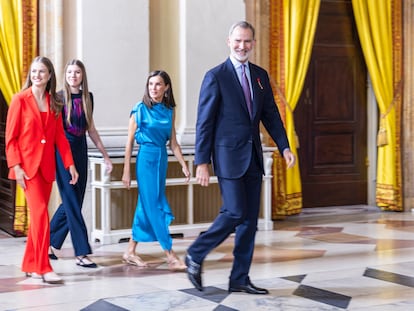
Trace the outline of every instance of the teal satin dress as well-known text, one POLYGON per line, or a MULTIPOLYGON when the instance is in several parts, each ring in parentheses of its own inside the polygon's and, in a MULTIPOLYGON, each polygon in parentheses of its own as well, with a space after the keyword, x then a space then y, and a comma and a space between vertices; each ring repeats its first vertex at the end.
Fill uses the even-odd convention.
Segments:
POLYGON ((169 232, 169 226, 174 217, 165 195, 166 177, 168 161, 167 148, 166 143, 170 138, 172 126, 173 110, 168 108, 162 103, 155 104, 152 108, 148 108, 144 103, 140 102, 134 106, 131 115, 134 115, 137 125, 137 129, 135 135, 135 139, 139 147, 136 163, 136 172, 138 187, 138 199, 132 227, 132 237, 134 241, 141 242, 149 242, 158 241, 164 250, 171 250, 172 246, 172 239, 169 232))

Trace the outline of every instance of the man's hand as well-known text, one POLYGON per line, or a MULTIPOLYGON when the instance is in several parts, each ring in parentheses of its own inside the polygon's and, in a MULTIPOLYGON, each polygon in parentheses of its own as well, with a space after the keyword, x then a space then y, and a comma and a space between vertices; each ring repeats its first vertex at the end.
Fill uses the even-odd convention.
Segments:
POLYGON ((208 168, 208 164, 201 164, 197 166, 196 173, 196 179, 198 183, 202 186, 208 186, 209 184, 209 179, 210 177, 208 168))
POLYGON ((287 148, 283 152, 283 156, 286 162, 287 168, 290 168, 294 166, 296 161, 295 155, 291 152, 291 150, 287 148))

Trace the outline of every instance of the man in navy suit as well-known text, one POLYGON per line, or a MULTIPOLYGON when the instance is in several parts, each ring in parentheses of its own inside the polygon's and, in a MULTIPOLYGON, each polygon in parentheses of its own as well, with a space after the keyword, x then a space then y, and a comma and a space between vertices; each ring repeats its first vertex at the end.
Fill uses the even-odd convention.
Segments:
POLYGON ((201 275, 203 261, 210 251, 223 242, 231 233, 235 232, 234 259, 229 282, 229 292, 244 292, 252 294, 268 294, 268 290, 254 286, 250 280, 249 273, 253 255, 260 203, 262 179, 264 172, 262 150, 259 125, 261 121, 277 145, 289 168, 295 164, 295 157, 289 148, 289 144, 279 112, 275 103, 267 71, 247 61, 255 44, 255 31, 252 25, 243 20, 231 26, 227 42, 230 49, 230 57, 223 63, 210 70, 206 73, 201 86, 196 127, 195 164, 197 165, 196 178, 201 186, 208 186, 210 177, 208 167, 212 161, 215 174, 218 178, 223 204, 217 217, 207 231, 201 234, 189 248, 186 256, 187 272, 189 279, 198 290, 203 291, 201 275), (243 81, 244 72, 249 82, 243 81))

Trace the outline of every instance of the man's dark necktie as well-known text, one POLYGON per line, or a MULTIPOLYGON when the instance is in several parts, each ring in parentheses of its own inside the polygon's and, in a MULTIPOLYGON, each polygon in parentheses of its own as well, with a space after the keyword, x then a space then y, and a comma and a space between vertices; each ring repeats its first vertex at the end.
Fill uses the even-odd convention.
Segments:
POLYGON ((247 106, 250 116, 251 118, 252 116, 252 104, 251 93, 248 80, 245 69, 246 64, 242 64, 242 75, 241 82, 247 106))

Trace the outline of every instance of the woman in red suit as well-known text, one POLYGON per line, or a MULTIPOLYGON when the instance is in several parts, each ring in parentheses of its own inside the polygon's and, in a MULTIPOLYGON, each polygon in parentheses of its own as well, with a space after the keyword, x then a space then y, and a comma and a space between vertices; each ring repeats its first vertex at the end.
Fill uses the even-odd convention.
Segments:
POLYGON ((6 154, 9 170, 9 178, 14 179, 24 190, 30 214, 30 221, 25 252, 22 265, 22 271, 33 277, 37 276, 42 278, 44 282, 54 284, 64 282, 53 270, 49 261, 48 251, 50 236, 49 227, 48 204, 55 175, 55 145, 61 155, 64 164, 71 174, 70 184, 75 184, 78 178, 78 174, 74 164, 69 144, 64 133, 61 113, 62 103, 56 93, 56 79, 53 65, 48 58, 37 56, 32 63, 25 84, 20 92, 14 95, 9 107, 6 126, 6 154))

